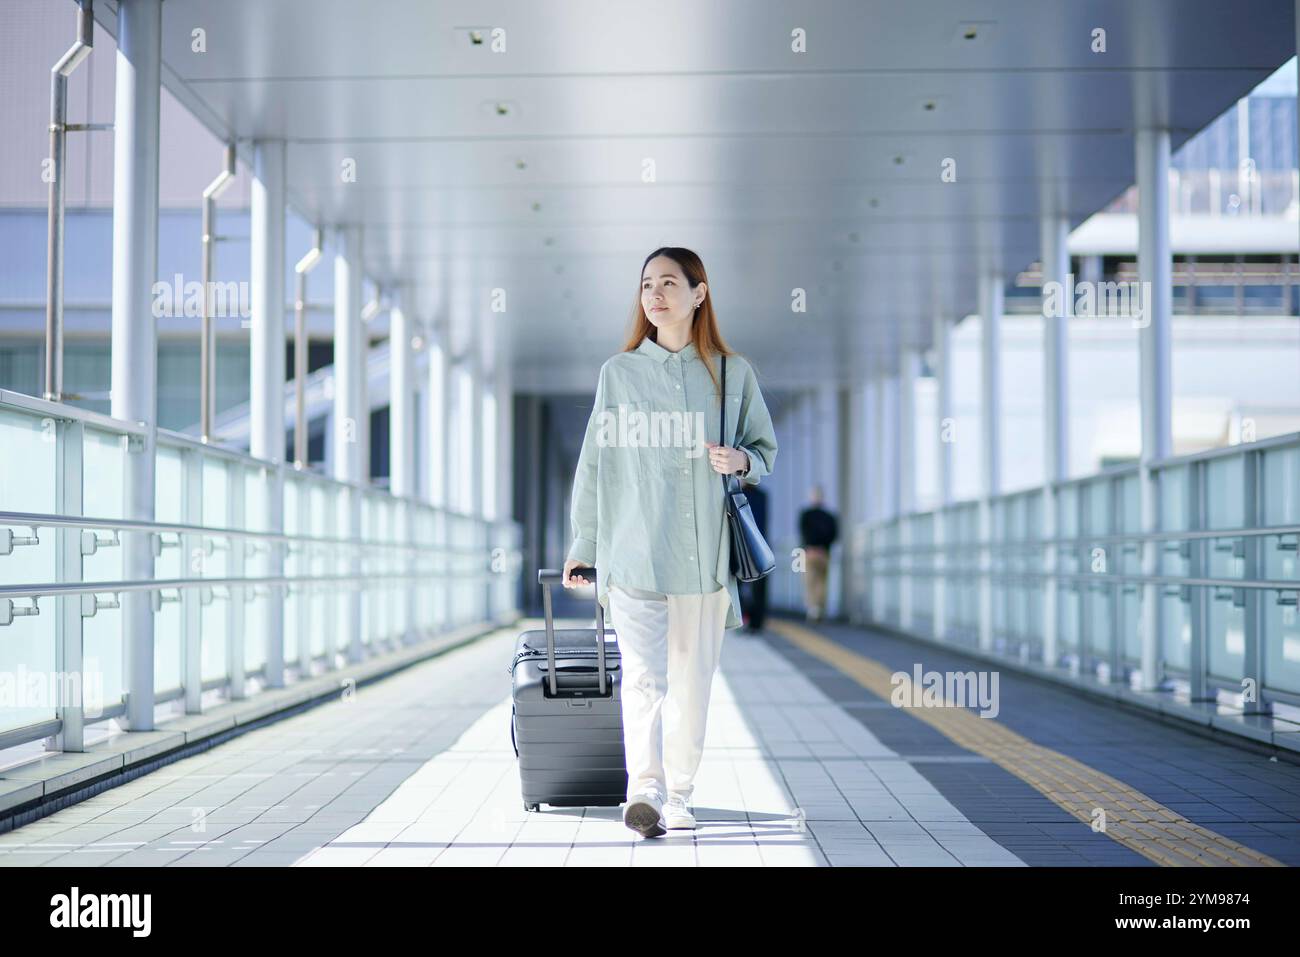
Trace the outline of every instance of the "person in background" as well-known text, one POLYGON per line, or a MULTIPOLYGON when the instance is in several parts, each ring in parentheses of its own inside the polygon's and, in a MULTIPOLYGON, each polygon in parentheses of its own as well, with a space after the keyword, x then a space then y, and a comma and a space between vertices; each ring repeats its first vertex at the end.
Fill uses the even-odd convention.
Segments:
POLYGON ((838 536, 838 524, 834 515, 822 507, 823 491, 821 485, 813 485, 810 491, 810 505, 801 512, 799 518, 799 529, 805 556, 805 597, 807 621, 819 621, 825 613, 830 548, 838 536))
MULTIPOLYGON (((741 599, 747 620, 743 630, 750 633, 760 632, 764 624, 767 607, 767 576, 746 584, 742 588, 741 599)), ((743 488, 758 530, 767 539, 767 494, 756 482, 745 481, 743 488)))

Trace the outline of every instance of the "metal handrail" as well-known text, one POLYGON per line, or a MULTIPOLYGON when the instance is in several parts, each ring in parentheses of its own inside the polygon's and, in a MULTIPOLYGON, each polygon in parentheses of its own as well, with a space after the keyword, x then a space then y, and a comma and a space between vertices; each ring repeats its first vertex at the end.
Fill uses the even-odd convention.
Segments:
MULTIPOLYGON (((1251 453, 1265 452, 1300 444, 1300 432, 1293 432, 1245 443, 1172 456, 1151 462, 1150 468, 1153 473, 1184 467, 1188 465, 1251 453)), ((1137 475, 1140 470, 1138 465, 1129 463, 1110 467, 1089 475, 1053 480, 1040 485, 998 494, 987 499, 991 507, 1021 498, 1041 496, 1047 488, 1058 490, 1075 486, 1099 484, 1113 480, 1137 475)), ((901 521, 932 516, 937 517, 956 510, 977 507, 987 500, 983 497, 976 497, 935 506, 926 510, 888 517, 874 522, 860 523, 854 527, 868 531, 882 530, 894 527, 901 521)))
MULTIPOLYGON (((258 459, 243 451, 214 443, 205 443, 198 437, 157 427, 154 431, 158 446, 208 454, 255 468, 282 472, 285 478, 295 477, 336 489, 348 488, 370 496, 381 496, 388 502, 409 504, 425 512, 487 524, 508 524, 508 520, 489 521, 478 515, 445 506, 435 505, 411 496, 400 496, 361 482, 345 481, 308 469, 297 469, 288 463, 258 459)), ((107 432, 130 438, 146 438, 151 430, 145 423, 122 420, 97 412, 0 388, 0 407, 56 420, 78 422, 102 432, 107 432)))
POLYGON ((1029 549, 1047 546, 1080 546, 1103 541, 1129 542, 1193 540, 1262 537, 1277 535, 1300 535, 1300 525, 1283 525, 1255 528, 1176 530, 1164 530, 1149 532, 1109 532, 1096 535, 1056 538, 949 542, 939 545, 921 545, 872 549, 872 555, 901 555, 924 552, 947 552, 980 550, 1029 549))
MULTIPOLYGON (((92 594, 149 591, 209 586, 274 585, 288 585, 304 583, 346 583, 353 588, 369 588, 388 580, 429 577, 428 570, 412 572, 381 572, 369 577, 358 578, 353 575, 313 576, 282 576, 202 578, 183 578, 97 582, 44 583, 0 585, 0 597, 38 598, 65 595, 92 594)), ((458 571, 438 572, 439 577, 472 579, 496 577, 504 573, 490 571, 458 571)))
POLYGON ((0 511, 0 526, 99 529, 125 531, 178 533, 215 537, 245 538, 369 548, 389 548, 410 551, 429 551, 462 553, 467 554, 480 552, 484 546, 425 545, 403 542, 386 542, 371 540, 336 538, 194 525, 181 523, 164 523, 141 520, 59 516, 54 514, 0 511))
POLYGON ((1171 576, 1147 576, 1124 573, 1096 573, 1032 571, 997 571, 972 567, 946 567, 942 569, 916 568, 872 568, 872 574, 883 576, 934 577, 982 577, 998 580, 1086 582, 1093 584, 1150 584, 1175 586, 1292 591, 1300 592, 1300 579, 1290 580, 1198 578, 1171 576))

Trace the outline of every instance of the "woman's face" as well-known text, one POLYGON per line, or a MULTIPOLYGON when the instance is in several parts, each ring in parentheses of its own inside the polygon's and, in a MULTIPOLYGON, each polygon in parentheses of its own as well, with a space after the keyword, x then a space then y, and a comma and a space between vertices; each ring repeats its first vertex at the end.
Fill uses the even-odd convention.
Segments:
POLYGON ((669 257, 658 256, 648 262, 643 272, 641 291, 641 303, 647 317, 657 327, 691 320, 697 303, 702 302, 706 292, 704 282, 692 289, 677 263, 669 257))

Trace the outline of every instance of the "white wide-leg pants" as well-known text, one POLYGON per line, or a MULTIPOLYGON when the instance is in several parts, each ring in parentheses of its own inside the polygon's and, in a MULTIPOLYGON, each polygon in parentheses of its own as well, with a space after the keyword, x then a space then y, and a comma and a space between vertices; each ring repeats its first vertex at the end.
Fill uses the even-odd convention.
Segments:
POLYGON ((628 784, 627 799, 638 793, 654 793, 662 802, 673 794, 689 802, 703 751, 712 679, 719 663, 730 599, 725 587, 711 594, 672 594, 648 597, 656 593, 610 585, 609 602, 621 658, 620 688, 628 784))

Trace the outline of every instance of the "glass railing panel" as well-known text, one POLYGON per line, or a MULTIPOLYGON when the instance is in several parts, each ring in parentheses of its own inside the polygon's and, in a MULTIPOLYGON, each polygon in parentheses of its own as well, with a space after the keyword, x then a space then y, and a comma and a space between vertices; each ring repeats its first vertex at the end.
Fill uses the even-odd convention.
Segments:
MULTIPOLYGON (((1159 587, 1161 607, 1160 653, 1168 669, 1186 673, 1190 664, 1193 589, 1174 585, 1159 587)), ((1184 530, 1190 528, 1193 505, 1190 499, 1191 467, 1187 465, 1163 469, 1157 473, 1160 507, 1160 528, 1167 531, 1184 530)), ((1193 549, 1200 546, 1194 543, 1173 541, 1158 543, 1158 572, 1163 576, 1186 577, 1191 574, 1193 549)))
MULTIPOLYGON (((244 606, 243 633, 244 667, 247 673, 265 666, 268 639, 266 610, 270 594, 267 584, 247 587, 247 600, 244 606)), ((270 496, 276 474, 265 468, 254 466, 239 466, 238 470, 244 485, 244 525, 248 530, 269 531, 268 512, 270 496)), ((265 539, 245 539, 244 577, 266 578, 271 572, 270 560, 274 543, 265 539)))
MULTIPOLYGON (((1084 659, 1081 663, 1082 670, 1095 674, 1098 663, 1109 663, 1111 643, 1115 635, 1115 624, 1113 616, 1113 593, 1114 583, 1105 581, 1117 563, 1115 543, 1088 538, 1085 571, 1089 576, 1082 597, 1084 605, 1084 659)), ((1082 521, 1085 538, 1089 532, 1103 536, 1111 531, 1111 482, 1106 478, 1082 484, 1082 521)))
MULTIPOLYGON (((1077 660, 1080 652, 1082 601, 1082 587, 1077 581, 1065 579, 1058 584, 1057 601, 1057 661, 1048 663, 1054 666, 1072 659, 1077 660)), ((1056 537, 1060 539, 1074 539, 1078 534, 1080 504, 1079 485, 1073 484, 1058 488, 1056 498, 1056 537)), ((1085 567, 1082 562, 1080 549, 1073 545, 1058 545, 1056 553, 1057 571, 1062 575, 1081 575, 1085 567)))
MULTIPOLYGON (((307 596, 296 586, 284 589, 283 653, 286 666, 291 665, 299 660, 299 638, 305 622, 302 616, 307 596)), ((301 480, 294 472, 287 472, 284 483, 284 530, 287 535, 303 535, 300 509, 305 501, 301 480)), ((291 578, 307 576, 309 572, 306 566, 306 554, 301 543, 285 544, 282 549, 285 576, 291 578)))
MULTIPOLYGON (((230 589, 224 586, 201 588, 201 679, 206 681, 227 676, 228 632, 229 611, 231 602, 230 589)), ((226 462, 218 458, 205 456, 202 466, 202 501, 203 525, 212 528, 228 527, 231 521, 230 514, 231 479, 226 462)), ((202 577, 218 579, 231 576, 230 557, 232 550, 241 546, 238 541, 232 542, 227 536, 208 536, 211 553, 204 556, 202 577)))
MULTIPOLYGON (((1265 651, 1263 680, 1266 687, 1300 695, 1300 622, 1296 603, 1300 595, 1300 562, 1296 556, 1300 534, 1264 536, 1261 543, 1263 576, 1270 580, 1297 581, 1297 590, 1288 592, 1266 591, 1260 594, 1262 637, 1265 651)), ((1261 491, 1262 521, 1267 526, 1300 525, 1300 445, 1264 451, 1261 457, 1262 487, 1261 491)))
MULTIPOLYGON (((185 634, 183 627, 182 594, 179 590, 166 590, 154 598, 156 602, 153 618, 153 686, 162 694, 182 687, 182 651, 185 634)), ((155 462, 155 492, 153 496, 153 517, 157 521, 172 521, 179 524, 188 524, 185 508, 185 458, 180 449, 159 445, 155 462)), ((180 579, 200 575, 207 559, 201 550, 196 554, 188 554, 184 540, 173 532, 159 533, 161 548, 153 561, 153 578, 158 579, 180 579)), ((112 442, 104 442, 103 453, 106 457, 112 442)), ((86 579, 98 578, 86 567, 86 579)), ((91 622, 87 622, 86 638, 90 638, 91 622)), ((100 611, 95 614, 96 619, 110 612, 100 611)), ((121 467, 112 470, 115 475, 121 475, 121 467)), ((118 558, 118 571, 123 566, 118 558)))
MULTIPOLYGON (((0 629, 0 678, 13 683, 14 695, 0 702, 0 731, 13 729, 55 718, 56 701, 49 693, 50 684, 55 683, 55 600, 45 597, 37 603, 40 613, 15 616, 10 624, 0 629), (19 683, 34 676, 37 680, 28 685, 19 683)), ((0 457, 0 508, 8 512, 55 512, 55 475, 58 432, 55 421, 0 409, 0 446, 5 454, 0 457)), ((16 541, 10 554, 0 556, 0 579, 7 584, 51 582, 55 580, 55 532, 51 529, 42 529, 37 537, 27 527, 0 526, 11 529, 16 541), (17 544, 17 541, 38 537, 39 544, 17 544)), ((16 610, 25 610, 33 604, 29 598, 17 597, 11 599, 16 610)))
MULTIPOLYGON (((1228 587, 1211 588, 1206 636, 1210 674, 1217 678, 1234 682, 1240 679, 1244 663, 1245 641, 1245 590, 1228 587)), ((1205 464, 1206 490, 1205 504, 1208 528, 1240 528, 1244 523, 1244 480, 1245 460, 1243 454, 1211 460, 1205 464)), ((1241 578, 1245 570, 1245 540, 1240 538, 1211 539, 1208 549, 1208 574, 1214 578, 1241 578)))
MULTIPOLYGON (((126 438, 118 434, 87 428, 84 433, 83 456, 83 514, 97 518, 121 518, 124 514, 126 438)), ((93 616, 83 618, 83 652, 88 681, 99 681, 105 707, 120 702, 124 691, 122 673, 123 626, 120 608, 97 608, 93 616)), ((97 542, 94 553, 82 558, 82 581, 118 581, 124 578, 121 545, 110 544, 115 540, 113 530, 99 529, 93 532, 97 542)), ((159 680, 170 676, 173 688, 179 684, 174 671, 169 672, 165 666, 178 655, 178 641, 165 634, 155 634, 155 664, 159 680)), ((163 475, 169 475, 173 463, 169 460, 158 462, 163 475)), ((104 594, 97 597, 102 601, 112 600, 115 596, 104 594)), ((126 540, 119 532, 116 541, 126 540)))
MULTIPOLYGON (((1118 590, 1118 633, 1121 637, 1120 651, 1122 662, 1132 668, 1140 667, 1141 649, 1139 630, 1142 590, 1138 583, 1121 584, 1118 590)), ((1115 499, 1116 532, 1141 533, 1140 493, 1139 475, 1131 474, 1118 477, 1113 484, 1115 499)), ((1140 575, 1142 571, 1142 550, 1139 542, 1119 542, 1115 551, 1118 559, 1116 572, 1125 575, 1140 575)))
MULTIPOLYGON (((310 655, 318 658, 337 646, 337 637, 341 632, 341 619, 336 607, 337 589, 332 585, 314 585, 309 587, 311 628, 308 632, 310 655)), ((322 482, 312 482, 310 490, 309 534, 319 539, 335 536, 333 496, 322 482)), ((313 543, 310 547, 310 568, 313 578, 335 574, 334 554, 337 550, 335 546, 313 543)))

